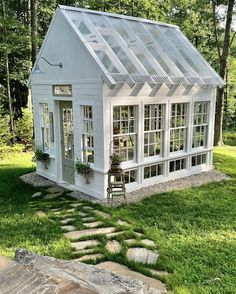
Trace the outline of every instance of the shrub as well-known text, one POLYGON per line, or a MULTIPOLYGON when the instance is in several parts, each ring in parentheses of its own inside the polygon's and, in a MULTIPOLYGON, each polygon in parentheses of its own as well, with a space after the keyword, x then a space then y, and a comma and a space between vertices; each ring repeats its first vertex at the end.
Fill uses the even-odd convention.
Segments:
POLYGON ((3 159, 13 155, 13 154, 22 152, 24 150, 24 146, 19 144, 15 144, 17 145, 9 146, 6 145, 0 146, 0 159, 3 159))
POLYGON ((223 134, 223 138, 224 144, 232 146, 236 146, 236 129, 235 131, 231 130, 233 131, 224 131, 223 134))
POLYGON ((9 116, 7 115, 1 115, 0 113, 0 142, 0 146, 7 147, 6 145, 10 143, 11 137, 11 135, 9 131, 9 116))
POLYGON ((33 119, 32 112, 27 108, 23 109, 22 110, 22 116, 16 123, 15 133, 17 137, 18 140, 24 144, 32 144, 33 139, 33 119))

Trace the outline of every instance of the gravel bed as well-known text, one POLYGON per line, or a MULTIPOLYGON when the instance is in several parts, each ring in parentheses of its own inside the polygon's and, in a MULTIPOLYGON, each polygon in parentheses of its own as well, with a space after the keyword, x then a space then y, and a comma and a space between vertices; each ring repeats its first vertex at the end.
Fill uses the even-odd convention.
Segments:
POLYGON ((43 187, 52 186, 56 185, 56 183, 43 177, 39 175, 34 172, 33 172, 31 173, 30 173, 20 176, 20 179, 27 184, 30 184, 34 186, 35 187, 43 187))

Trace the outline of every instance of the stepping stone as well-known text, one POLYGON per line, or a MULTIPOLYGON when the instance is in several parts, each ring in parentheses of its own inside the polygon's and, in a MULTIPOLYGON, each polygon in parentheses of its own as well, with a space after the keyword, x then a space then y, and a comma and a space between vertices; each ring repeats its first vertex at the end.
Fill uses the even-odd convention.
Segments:
POLYGON ((108 227, 104 228, 97 228, 84 230, 76 231, 69 232, 64 234, 64 236, 70 239, 75 240, 85 236, 91 236, 101 234, 106 234, 114 232, 117 229, 114 227, 108 227))
POLYGON ((129 248, 126 254, 127 259, 130 261, 134 261, 139 263, 148 264, 154 264, 156 263, 159 256, 159 254, 145 248, 141 248, 137 247, 138 248, 129 248))
POLYGON ((50 209, 50 211, 55 212, 57 212, 62 211, 58 208, 54 209, 50 209))
POLYGON ((129 225, 129 223, 125 221, 119 219, 116 223, 119 225, 129 225))
POLYGON ((135 239, 127 239, 123 241, 125 242, 125 243, 129 245, 134 243, 138 241, 135 239))
POLYGON ((48 194, 43 198, 47 200, 48 200, 56 198, 60 196, 61 196, 62 193, 60 192, 52 194, 48 194))
POLYGON ((72 255, 79 255, 80 254, 85 255, 94 253, 95 249, 93 248, 89 248, 91 249, 85 249, 72 252, 72 255))
POLYGON ((93 207, 87 206, 83 206, 83 209, 92 210, 93 210, 93 207))
POLYGON ((104 218, 109 218, 110 220, 111 216, 111 215, 105 212, 97 210, 93 210, 92 212, 99 216, 103 217, 104 218))
POLYGON ((121 251, 121 247, 120 243, 116 240, 110 240, 112 241, 108 241, 105 248, 106 248, 106 250, 113 254, 117 254, 121 251))
POLYGON ((38 212, 37 210, 35 214, 37 214, 35 215, 41 218, 47 217, 47 215, 44 211, 40 210, 38 212))
POLYGON ((63 225, 66 225, 71 222, 74 221, 74 218, 67 218, 62 220, 59 222, 63 225))
POLYGON ((69 213, 74 213, 75 212, 75 208, 70 208, 72 209, 67 209, 66 212, 69 213))
POLYGON ((108 238, 110 238, 123 234, 124 232, 125 231, 120 231, 118 232, 114 232, 106 234, 107 239, 108 238))
POLYGON ((100 253, 95 254, 85 255, 79 258, 73 260, 76 261, 81 261, 79 262, 91 260, 96 261, 94 260, 100 259, 104 257, 104 255, 100 253))
POLYGON ((134 279, 139 280, 149 285, 150 289, 154 289, 159 291, 150 291, 150 293, 159 293, 163 294, 168 292, 164 284, 160 281, 156 279, 148 277, 138 272, 136 272, 132 270, 125 266, 115 262, 107 261, 108 262, 103 262, 98 264, 97 267, 99 268, 108 270, 114 273, 124 277, 129 277, 134 279))
POLYGON ((76 208, 82 205, 82 203, 74 203, 70 204, 70 206, 76 208))
POLYGON ((76 230, 76 227, 72 225, 63 225, 65 226, 61 226, 61 229, 68 232, 71 232, 76 230))
POLYGON ((42 192, 37 192, 30 197, 33 198, 40 197, 42 194, 42 192))
POLYGON ((143 239, 141 240, 140 240, 143 245, 155 247, 155 242, 152 240, 147 239, 143 239))
POLYGON ((81 211, 80 212, 79 210, 78 215, 84 217, 88 216, 88 214, 81 211))
POLYGON ((93 217, 85 217, 81 219, 84 221, 82 222, 88 222, 93 221, 96 219, 93 217))
POLYGON ((162 276, 167 276, 171 274, 165 271, 161 271, 153 269, 147 268, 145 269, 149 270, 153 275, 162 276))
POLYGON ((65 190, 63 187, 59 186, 54 186, 52 187, 51 187, 47 189, 46 188, 46 192, 51 193, 49 194, 60 193, 62 194, 65 190))
POLYGON ((100 244, 100 241, 95 239, 91 239, 91 240, 82 241, 74 242, 71 243, 71 247, 75 250, 82 250, 86 248, 93 247, 94 247, 100 244))
POLYGON ((143 237, 144 235, 144 234, 137 232, 134 231, 133 233, 138 237, 143 237))
POLYGON ((88 228, 95 228, 105 223, 101 222, 103 221, 99 221, 95 222, 85 223, 83 225, 88 228))

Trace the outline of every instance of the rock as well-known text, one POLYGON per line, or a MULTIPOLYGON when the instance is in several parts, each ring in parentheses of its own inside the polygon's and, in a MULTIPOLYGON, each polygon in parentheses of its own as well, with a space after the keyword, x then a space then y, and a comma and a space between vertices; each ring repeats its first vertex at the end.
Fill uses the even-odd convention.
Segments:
POLYGON ((97 267, 111 271, 121 276, 130 277, 134 279, 139 280, 145 283, 146 283, 152 288, 158 291, 159 292, 152 292, 155 293, 167 293, 167 291, 165 285, 160 281, 153 278, 148 277, 138 272, 131 270, 127 267, 118 263, 107 261, 109 262, 103 262, 97 265, 97 267))
POLYGON ((62 193, 61 192, 57 192, 59 193, 49 194, 45 195, 44 198, 46 200, 48 200, 56 198, 60 196, 61 196, 62 193))
POLYGON ((46 188, 46 192, 51 193, 49 194, 60 193, 62 194, 65 190, 63 187, 59 186, 54 186, 52 187, 51 187, 47 189, 46 188))
POLYGON ((42 192, 37 192, 30 197, 32 198, 36 198, 41 196, 42 194, 42 192))
POLYGON ((106 236, 108 238, 112 238, 116 236, 120 235, 124 233, 124 231, 121 231, 117 232, 107 233, 106 236))
POLYGON ((134 243, 138 241, 135 239, 127 239, 123 241, 125 242, 125 243, 129 245, 134 243))
POLYGON ((119 225, 129 225, 129 223, 125 221, 119 219, 116 223, 119 225))
POLYGON ((46 217, 47 217, 47 215, 44 211, 40 210, 38 212, 37 210, 35 214, 37 214, 35 215, 41 218, 46 217))
POLYGON ((86 217, 82 218, 83 223, 84 222, 88 222, 93 221, 96 219, 93 217, 86 217))
POLYGON ((71 247, 75 250, 78 250, 76 251, 80 250, 90 247, 94 247, 100 244, 100 241, 96 240, 97 239, 91 239, 93 240, 81 241, 71 243, 71 247))
POLYGON ((115 240, 110 240, 112 241, 108 241, 105 248, 108 249, 106 250, 113 254, 118 254, 121 250, 121 246, 119 242, 115 240))
POLYGON ((96 222, 84 223, 83 225, 88 228, 95 228, 103 224, 103 222, 102 221, 98 221, 96 222))
POLYGON ((79 211, 78 214, 79 216, 86 217, 88 214, 81 211, 79 211))
POLYGON ((64 236, 72 240, 75 240, 85 236, 91 236, 101 234, 107 234, 115 231, 117 229, 114 227, 107 227, 105 228, 99 228, 83 230, 70 232, 64 234, 64 236))
POLYGON ((20 263, 14 262, 12 267, 8 266, 7 271, 0 272, 0 293, 19 293, 30 294, 34 293, 67 294, 73 294, 77 293, 86 294, 159 294, 162 292, 152 290, 149 285, 138 280, 120 276, 110 271, 102 269, 92 265, 88 265, 77 261, 65 261, 45 256, 41 256, 21 250, 16 252, 16 260, 20 263))
POLYGON ((140 263, 147 264, 154 264, 156 263, 159 256, 159 254, 145 248, 141 248, 138 247, 134 248, 129 248, 127 252, 126 256, 128 260, 133 261, 140 263))
POLYGON ((92 260, 95 261, 98 259, 100 259, 104 257, 104 255, 100 253, 95 253, 97 254, 93 254, 85 255, 79 258, 75 259, 74 260, 74 261, 78 261, 80 262, 92 260))
POLYGON ((74 218, 66 218, 62 220, 60 220, 61 225, 62 224, 63 225, 68 225, 66 224, 70 223, 74 221, 74 218))
POLYGON ((74 203, 70 204, 70 206, 76 208, 82 205, 82 203, 74 203))
POLYGON ((93 210, 92 212, 99 216, 101 216, 101 217, 110 219, 111 217, 111 215, 105 212, 97 210, 93 210))
POLYGON ((143 239, 139 241, 144 245, 152 247, 155 247, 155 242, 152 240, 147 239, 143 239))
POLYGON ((61 229, 64 231, 71 232, 76 230, 76 227, 72 225, 63 225, 65 226, 61 226, 61 229))

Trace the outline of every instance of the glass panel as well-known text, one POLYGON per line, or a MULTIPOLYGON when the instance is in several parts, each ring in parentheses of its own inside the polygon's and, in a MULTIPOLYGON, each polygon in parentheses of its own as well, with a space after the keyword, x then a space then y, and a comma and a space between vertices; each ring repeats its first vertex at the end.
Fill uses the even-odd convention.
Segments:
POLYGON ((74 147, 73 128, 73 115, 72 108, 64 108, 62 109, 63 119, 63 127, 64 145, 64 157, 67 159, 73 159, 74 161, 74 147))

